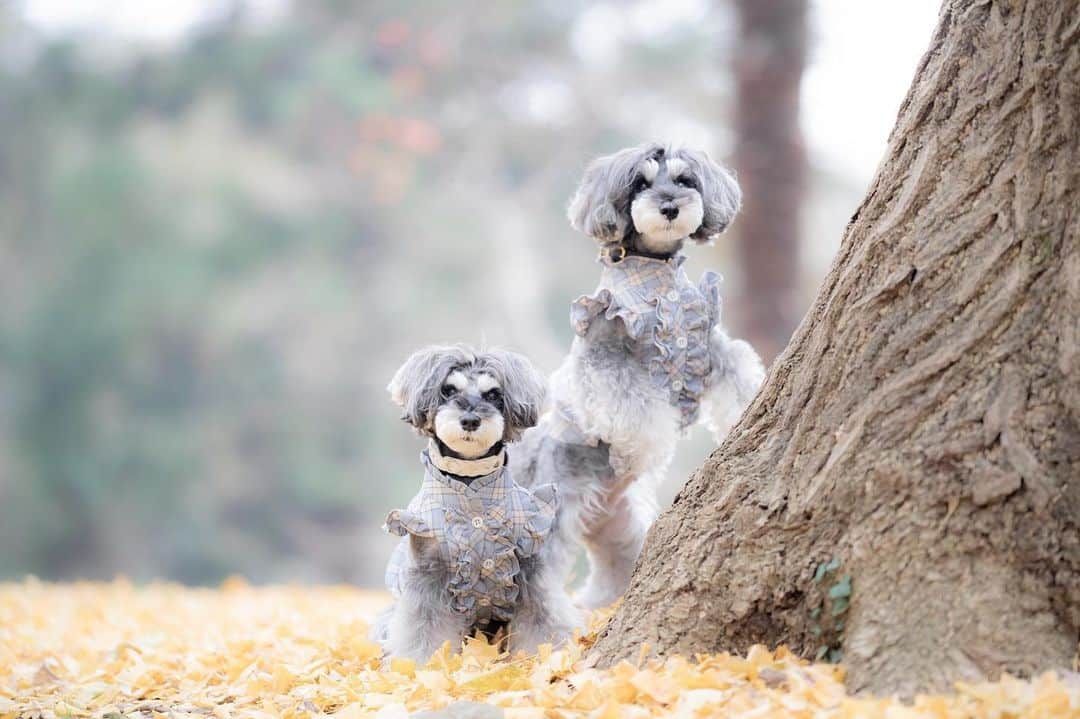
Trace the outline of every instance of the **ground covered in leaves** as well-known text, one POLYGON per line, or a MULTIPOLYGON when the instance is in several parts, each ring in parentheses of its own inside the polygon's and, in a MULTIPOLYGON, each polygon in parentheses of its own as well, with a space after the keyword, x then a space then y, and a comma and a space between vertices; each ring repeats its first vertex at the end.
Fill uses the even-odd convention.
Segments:
POLYGON ((423 667, 401 659, 383 663, 379 646, 366 639, 368 621, 386 601, 385 595, 347 588, 253 587, 234 581, 215 591, 164 585, 135 587, 128 583, 56 585, 29 582, 0 586, 0 718, 31 717, 279 717, 400 718, 469 701, 500 707, 506 717, 649 717, 653 716, 798 717, 965 717, 1080 717, 1080 689, 1047 675, 1029 682, 1006 678, 996 684, 959 685, 954 695, 920 698, 908 706, 891 699, 852 698, 845 695, 840 667, 801 662, 783 650, 753 649, 747 657, 723 655, 619 665, 609 670, 596 669, 586 657, 592 634, 564 649, 541 651, 537 657, 507 657, 483 642, 470 643, 459 656, 444 651, 423 667))

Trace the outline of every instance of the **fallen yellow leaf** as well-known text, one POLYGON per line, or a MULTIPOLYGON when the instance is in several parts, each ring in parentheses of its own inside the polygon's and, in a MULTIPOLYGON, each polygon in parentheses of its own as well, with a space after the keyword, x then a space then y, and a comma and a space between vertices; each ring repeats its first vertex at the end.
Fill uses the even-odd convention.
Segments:
POLYGON ((344 587, 253 587, 235 577, 217 591, 160 584, 137 587, 126 581, 56 585, 32 581, 0 586, 0 719, 34 716, 104 717, 109 716, 276 719, 402 719, 417 711, 439 709, 464 699, 500 706, 508 719, 694 717, 873 719, 1080 718, 1080 688, 1048 674, 1025 682, 1008 676, 994 683, 961 684, 953 694, 917 698, 910 706, 891 699, 847 696, 841 667, 803 662, 784 649, 753 648, 743 657, 726 654, 650 659, 646 650, 638 661, 600 670, 586 656, 610 611, 595 613, 584 636, 564 647, 542 647, 536 656, 507 656, 484 640, 471 640, 458 654, 445 644, 423 668, 404 658, 383 659, 380 645, 367 639, 368 621, 389 601, 385 594, 344 587))

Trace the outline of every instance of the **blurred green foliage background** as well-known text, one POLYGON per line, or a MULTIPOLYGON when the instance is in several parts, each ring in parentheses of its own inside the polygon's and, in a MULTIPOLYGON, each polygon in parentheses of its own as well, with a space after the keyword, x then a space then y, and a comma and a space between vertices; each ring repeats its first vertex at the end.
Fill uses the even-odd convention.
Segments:
MULTIPOLYGON (((46 36, 0 5, 0 577, 163 577, 205 584, 237 572, 255 580, 379 582, 390 541, 378 528, 387 510, 408 500, 418 480, 418 439, 399 421, 383 387, 410 350, 432 341, 484 341, 520 349, 550 372, 569 346, 568 302, 594 285, 593 244, 570 230, 562 211, 585 162, 595 155, 655 137, 678 136, 727 156, 731 19, 723 7, 625 24, 615 47, 604 32, 605 17, 576 2, 524 3, 320 0, 295 4, 283 18, 263 23, 235 4, 164 47, 144 47, 90 34, 46 36)), ((834 208, 828 227, 840 227, 859 189, 835 177, 819 176, 816 207, 834 208)), ((695 252, 691 270, 719 266, 737 288, 739 274, 723 244, 695 252)), ((709 449, 705 437, 684 446, 672 475, 676 487, 709 449)))

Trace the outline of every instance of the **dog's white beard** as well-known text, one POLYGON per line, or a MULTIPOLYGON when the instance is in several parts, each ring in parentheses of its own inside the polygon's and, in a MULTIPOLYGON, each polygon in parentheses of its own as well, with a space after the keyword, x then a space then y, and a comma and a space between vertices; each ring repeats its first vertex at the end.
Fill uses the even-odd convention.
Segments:
POLYGON ((463 429, 460 422, 462 412, 454 407, 446 406, 439 409, 435 417, 434 425, 435 433, 440 441, 460 456, 469 459, 481 457, 503 437, 504 421, 501 414, 483 418, 477 430, 470 432, 463 429))
POLYGON ((704 213, 700 195, 694 193, 690 198, 679 204, 679 215, 673 220, 669 220, 660 213, 658 204, 653 197, 639 197, 631 203, 631 216, 636 230, 642 237, 642 243, 648 250, 659 253, 670 252, 679 241, 687 237, 700 227, 704 213))

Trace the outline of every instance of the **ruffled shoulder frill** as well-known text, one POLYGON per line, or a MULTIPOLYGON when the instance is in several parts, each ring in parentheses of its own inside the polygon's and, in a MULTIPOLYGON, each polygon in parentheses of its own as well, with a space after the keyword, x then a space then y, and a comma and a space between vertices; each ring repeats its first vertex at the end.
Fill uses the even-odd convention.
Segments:
POLYGON ((516 543, 520 553, 525 557, 535 554, 553 529, 558 506, 558 496, 557 487, 553 484, 546 484, 526 490, 520 490, 528 495, 528 500, 526 516, 524 523, 524 532, 520 533, 516 543))
POLYGON ((710 317, 710 324, 713 325, 720 323, 720 318, 722 303, 720 291, 723 280, 722 276, 713 271, 705 271, 700 280, 698 287, 706 302, 710 317))
POLYGON ((572 303, 570 317, 572 326, 576 334, 583 337, 594 319, 603 314, 606 320, 622 319, 626 333, 632 339, 639 339, 645 335, 649 328, 647 317, 640 312, 623 305, 609 289, 603 288, 591 295, 583 295, 572 303))
POLYGON ((408 534, 421 537, 435 537, 435 531, 424 517, 408 510, 395 509, 388 514, 383 527, 388 533, 400 536, 408 534))

